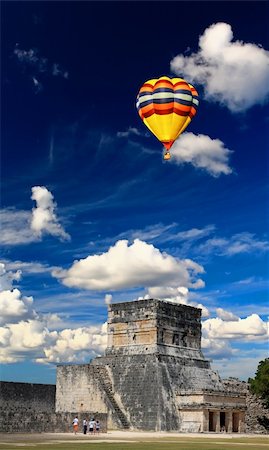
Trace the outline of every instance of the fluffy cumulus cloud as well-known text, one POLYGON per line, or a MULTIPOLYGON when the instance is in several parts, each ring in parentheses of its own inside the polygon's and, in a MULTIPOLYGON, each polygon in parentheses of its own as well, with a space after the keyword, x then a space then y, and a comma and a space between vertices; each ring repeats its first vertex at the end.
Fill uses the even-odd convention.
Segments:
MULTIPOLYGON (((225 361, 226 359, 228 365, 231 358, 238 358, 239 354, 238 348, 236 347, 237 343, 244 344, 255 341, 259 342, 262 345, 268 341, 268 323, 262 320, 262 318, 256 314, 253 314, 244 318, 239 318, 232 313, 221 308, 217 308, 216 310, 218 317, 214 318, 210 318, 202 322, 202 348, 206 356, 219 360, 225 361)), ((241 351, 241 358, 246 353, 241 351)), ((233 373, 230 368, 229 377, 233 373)), ((223 367, 221 367, 222 373, 223 371, 223 367)), ((245 372, 249 373, 246 369, 245 372)), ((244 358, 242 360, 244 363, 244 358)))
POLYGON ((32 194, 31 199, 36 202, 36 207, 32 208, 32 212, 21 210, 19 211, 12 208, 8 208, 0 210, 0 218, 2 227, 0 235, 0 244, 7 246, 11 246, 31 243, 40 240, 45 234, 49 234, 53 236, 57 237, 61 240, 69 240, 70 236, 64 229, 60 223, 56 213, 57 205, 51 192, 45 186, 34 186, 32 189, 32 194))
POLYGON ((32 315, 31 306, 32 308, 33 298, 31 297, 23 297, 18 289, 14 289, 12 290, 5 290, 0 293, 0 311, 1 309, 0 325, 7 322, 12 322, 17 319, 22 317, 32 315))
POLYGON ((36 312, 32 297, 23 296, 18 288, 13 289, 12 284, 14 280, 18 281, 18 274, 6 271, 4 264, 0 264, 0 276, 2 288, 0 294, 0 308, 1 312, 0 329, 0 363, 12 363, 24 360, 29 358, 44 363, 71 362, 87 360, 91 357, 102 353, 106 345, 106 324, 73 329, 56 329, 61 323, 60 318, 54 314, 43 315, 36 312))
POLYGON ((227 320, 227 316, 224 321, 221 317, 212 318, 208 319, 203 322, 203 327, 204 337, 210 339, 238 339, 247 341, 260 340, 260 341, 268 339, 268 323, 262 320, 261 317, 256 314, 252 314, 245 318, 239 318, 236 320, 227 320))
POLYGON ((174 143, 173 148, 172 157, 170 161, 171 162, 179 165, 188 163, 193 165, 196 168, 204 170, 214 177, 218 177, 222 174, 227 175, 232 173, 232 169, 229 165, 229 157, 231 153, 231 150, 227 149, 222 141, 218 139, 211 139, 209 136, 200 134, 196 135, 192 133, 184 133, 179 140, 174 143))
POLYGON ((98 255, 94 255, 74 262, 70 269, 66 270, 56 270, 52 272, 54 276, 60 280, 67 286, 101 291, 141 287, 167 286, 182 286, 196 288, 200 288, 203 284, 202 280, 197 279, 197 274, 205 272, 203 267, 193 261, 188 259, 180 260, 160 251, 152 245, 138 239, 136 239, 130 246, 127 240, 120 240, 105 253, 98 255))
POLYGON ((60 224, 56 215, 55 210, 57 205, 54 201, 54 198, 52 194, 46 187, 42 186, 34 186, 32 189, 32 194, 31 199, 36 201, 36 207, 32 209, 32 213, 31 228, 35 235, 40 238, 43 234, 50 234, 54 236, 58 237, 62 240, 69 240, 70 236, 65 232, 63 228, 60 224))
POLYGON ((106 348, 107 342, 107 323, 103 324, 98 326, 93 326, 74 329, 66 329, 57 333, 54 340, 51 344, 44 347, 44 351, 45 357, 39 358, 38 357, 37 362, 44 363, 58 363, 63 361, 68 362, 75 362, 83 360, 89 360, 89 358, 102 354, 106 348))
POLYGON ((177 55, 171 62, 171 70, 179 76, 184 76, 190 82, 196 85, 203 85, 206 100, 218 102, 226 106, 233 112, 239 112, 247 110, 256 104, 262 104, 268 100, 269 92, 269 52, 265 50, 260 46, 252 43, 245 43, 241 41, 233 39, 233 34, 231 26, 226 23, 215 23, 206 29, 199 39, 199 50, 189 56, 177 55))

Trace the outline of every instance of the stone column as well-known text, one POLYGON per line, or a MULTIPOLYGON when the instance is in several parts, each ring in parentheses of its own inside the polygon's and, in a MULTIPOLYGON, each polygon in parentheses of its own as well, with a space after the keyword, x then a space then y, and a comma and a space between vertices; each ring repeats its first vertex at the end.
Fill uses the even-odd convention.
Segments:
POLYGON ((213 414, 215 415, 216 425, 215 431, 218 433, 220 433, 220 411, 217 411, 213 414))
POLYGON ((239 415, 239 425, 238 432, 240 433, 244 433, 245 431, 245 412, 240 412, 239 415))
POLYGON ((233 428, 232 419, 232 411, 230 410, 226 412, 227 421, 226 430, 228 433, 232 433, 232 426, 233 428))
POLYGON ((204 432, 208 432, 209 430, 209 411, 207 410, 203 410, 203 418, 202 431, 204 432))

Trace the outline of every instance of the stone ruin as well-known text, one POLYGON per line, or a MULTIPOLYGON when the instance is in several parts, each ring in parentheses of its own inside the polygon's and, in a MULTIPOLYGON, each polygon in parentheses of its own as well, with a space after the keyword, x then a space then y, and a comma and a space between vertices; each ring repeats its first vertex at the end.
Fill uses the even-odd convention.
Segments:
POLYGON ((154 299, 147 299, 108 305, 108 343, 105 355, 94 359, 90 364, 68 365, 57 366, 56 412, 73 411, 85 412, 92 410, 108 414, 108 428, 140 430, 194 432, 245 432, 246 395, 243 391, 228 388, 217 373, 211 369, 209 360, 204 357, 201 348, 201 310, 193 307, 154 299))

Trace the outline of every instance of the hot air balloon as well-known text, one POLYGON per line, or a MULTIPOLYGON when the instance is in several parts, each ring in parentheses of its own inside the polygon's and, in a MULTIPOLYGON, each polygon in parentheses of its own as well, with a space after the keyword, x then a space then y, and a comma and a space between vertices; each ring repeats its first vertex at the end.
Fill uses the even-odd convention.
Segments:
POLYGON ((197 108, 199 103, 198 98, 198 94, 195 88, 182 78, 170 78, 165 75, 157 79, 151 79, 145 82, 139 91, 137 98, 136 106, 139 114, 144 123, 152 133, 156 136, 158 140, 162 142, 166 150, 164 155, 164 159, 170 159, 170 149, 175 141, 186 128, 189 124, 196 113, 197 108))

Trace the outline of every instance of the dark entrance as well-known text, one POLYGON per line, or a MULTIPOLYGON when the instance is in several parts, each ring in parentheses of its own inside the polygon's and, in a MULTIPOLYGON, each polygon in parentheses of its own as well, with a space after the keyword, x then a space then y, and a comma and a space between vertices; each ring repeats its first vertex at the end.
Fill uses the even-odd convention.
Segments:
POLYGON ((220 412, 220 430, 223 431, 227 431, 226 428, 226 417, 225 412, 220 412))
POLYGON ((214 412, 210 411, 209 412, 209 431, 215 431, 215 423, 214 412))
POLYGON ((232 420, 232 431, 234 432, 238 432, 239 430, 239 413, 233 413, 232 420))

